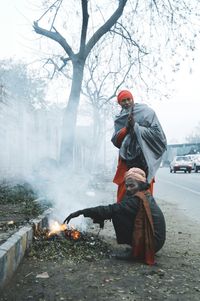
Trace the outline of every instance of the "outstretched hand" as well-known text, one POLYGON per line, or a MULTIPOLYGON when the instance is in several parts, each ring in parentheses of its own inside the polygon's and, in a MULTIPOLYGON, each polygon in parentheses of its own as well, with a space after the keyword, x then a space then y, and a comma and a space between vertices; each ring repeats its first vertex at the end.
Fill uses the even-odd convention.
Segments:
POLYGON ((83 214, 82 210, 80 210, 75 212, 74 212, 69 215, 64 221, 63 223, 67 222, 67 225, 69 223, 71 219, 77 217, 82 214, 83 214))

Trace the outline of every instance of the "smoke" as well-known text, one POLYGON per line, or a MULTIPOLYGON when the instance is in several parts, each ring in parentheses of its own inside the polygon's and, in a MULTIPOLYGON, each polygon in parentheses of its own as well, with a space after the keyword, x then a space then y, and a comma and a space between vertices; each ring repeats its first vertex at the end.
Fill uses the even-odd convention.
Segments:
MULTIPOLYGON (((46 160, 45 164, 41 165, 39 170, 29 178, 29 181, 35 189, 40 197, 41 197, 45 200, 49 200, 52 204, 54 209, 51 218, 58 220, 59 222, 63 222, 63 221, 71 212, 97 205, 96 198, 95 199, 96 194, 94 190, 91 185, 91 175, 81 172, 73 172, 73 170, 69 171, 68 172, 59 166, 52 160, 46 160)), ((76 225, 79 224, 81 219, 76 219, 76 225)))
MULTIPOLYGON (((7 179, 12 180, 16 183, 29 182, 37 193, 40 200, 50 201, 54 209, 54 217, 61 223, 69 213, 77 210, 102 204, 102 200, 99 192, 95 191, 94 183, 101 181, 95 174, 105 173, 106 170, 116 168, 116 163, 117 153, 110 141, 113 128, 113 122, 104 124, 100 126, 101 136, 100 143, 95 147, 92 123, 88 124, 88 119, 83 113, 79 112, 72 166, 70 170, 65 168, 59 164, 60 148, 62 132, 64 109, 62 104, 48 104, 45 100, 42 81, 37 76, 31 79, 24 65, 3 62, 0 69, 0 164, 0 179, 7 179), (108 133, 106 126, 111 129, 108 133)), ((81 218, 77 218, 74 223, 84 228, 84 224, 81 218)))
MULTIPOLYGON (((53 208, 53 212, 50 218, 59 221, 61 224, 67 216, 71 213, 78 210, 99 205, 99 199, 92 185, 92 175, 81 172, 72 172, 68 173, 62 168, 55 168, 56 165, 50 166, 52 162, 49 162, 50 164, 42 169, 39 175, 39 172, 36 177, 33 177, 29 180, 35 188, 40 196, 42 196, 44 200, 49 200, 52 204, 53 208)), ((82 229, 82 230, 86 228, 87 219, 86 221, 81 217, 73 219, 72 224, 82 229)))
MULTIPOLYGON (((30 110, 24 105, 10 104, 7 106, 2 105, 0 124, 2 133, 0 139, 1 153, 0 151, 1 178, 13 179, 15 183, 24 181, 30 183, 36 192, 41 202, 50 201, 53 207, 53 211, 52 218, 62 223, 65 218, 72 212, 89 207, 100 205, 105 201, 101 197, 101 193, 95 190, 95 186, 101 179, 97 179, 96 174, 100 174, 112 166, 116 165, 116 157, 113 158, 113 151, 109 152, 109 147, 107 146, 105 155, 105 146, 102 142, 102 147, 95 157, 96 163, 92 158, 91 143, 87 142, 91 139, 90 133, 81 127, 77 135, 79 143, 76 145, 72 167, 69 171, 59 165, 59 157, 62 126, 63 109, 53 106, 46 109, 40 109, 30 110)), ((74 220, 70 223, 81 229, 85 229, 88 220, 81 217, 74 220)), ((111 146, 109 134, 105 143, 111 146)), ((110 183, 112 182, 112 178, 110 178, 110 183)))
POLYGON ((20 103, 20 105, 13 103, 15 104, 2 105, 0 123, 1 134, 0 137, 0 147, 1 145, 0 158, 1 170, 5 177, 24 177, 37 167, 40 161, 44 158, 52 158, 57 160, 59 145, 59 135, 61 124, 61 117, 55 116, 55 113, 41 110, 35 110, 31 111, 20 103))

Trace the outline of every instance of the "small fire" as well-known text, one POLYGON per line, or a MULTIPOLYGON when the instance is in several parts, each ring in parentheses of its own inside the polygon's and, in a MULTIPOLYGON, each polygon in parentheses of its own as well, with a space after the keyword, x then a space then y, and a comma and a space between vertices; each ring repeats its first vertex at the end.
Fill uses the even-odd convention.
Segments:
POLYGON ((48 236, 51 236, 59 233, 63 231, 67 230, 67 225, 65 224, 60 224, 56 221, 55 221, 51 223, 50 226, 50 230, 48 234, 48 236))
POLYGON ((60 235, 58 234, 62 233, 68 238, 72 238, 74 240, 78 240, 80 238, 81 234, 80 232, 72 227, 71 228, 69 227, 65 224, 60 224, 59 222, 55 221, 54 221, 50 223, 50 230, 47 235, 49 237, 53 236, 54 235, 60 235))
POLYGON ((80 237, 80 232, 79 231, 74 229, 72 225, 71 230, 71 237, 75 240, 79 239, 80 237))

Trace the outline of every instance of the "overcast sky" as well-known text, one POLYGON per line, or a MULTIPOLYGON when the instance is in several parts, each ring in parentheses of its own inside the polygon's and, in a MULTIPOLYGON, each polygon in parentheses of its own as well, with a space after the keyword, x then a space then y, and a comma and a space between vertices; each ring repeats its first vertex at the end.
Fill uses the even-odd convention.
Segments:
MULTIPOLYGON (((148 100, 148 104, 151 104, 156 112, 161 123, 165 131, 169 143, 177 142, 180 143, 185 142, 184 138, 191 133, 193 129, 197 126, 200 121, 200 49, 198 49, 195 54, 196 60, 194 66, 192 66, 192 73, 189 72, 191 66, 183 66, 182 71, 176 75, 175 90, 173 94, 169 100, 158 101, 148 100)), ((1 40, 0 55, 1 59, 13 57, 19 59, 25 59, 30 63, 37 55, 37 51, 39 51, 39 36, 34 33, 32 27, 32 21, 36 20, 41 15, 35 5, 39 1, 23 0, 1 0, 0 20, 1 20, 0 32, 1 40)))

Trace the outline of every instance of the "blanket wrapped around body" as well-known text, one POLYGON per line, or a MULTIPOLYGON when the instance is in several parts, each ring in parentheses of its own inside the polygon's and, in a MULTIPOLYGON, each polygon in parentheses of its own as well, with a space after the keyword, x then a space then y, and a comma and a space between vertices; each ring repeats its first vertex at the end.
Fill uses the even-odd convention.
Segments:
MULTIPOLYGON (((160 165, 162 158, 162 156, 166 149, 167 145, 166 137, 159 121, 157 117, 155 112, 149 107, 145 104, 135 103, 132 114, 135 122, 133 128, 133 130, 137 138, 137 142, 130 133, 126 135, 119 149, 119 155, 123 160, 127 161, 131 161, 134 157, 133 150, 136 150, 135 143, 138 143, 142 151, 148 167, 147 181, 150 182, 154 177, 156 172, 160 165)), ((122 110, 120 114, 116 116, 115 121, 115 131, 113 135, 111 140, 113 144, 118 148, 117 137, 121 129, 126 126, 128 117, 132 109, 128 110, 122 110)))

